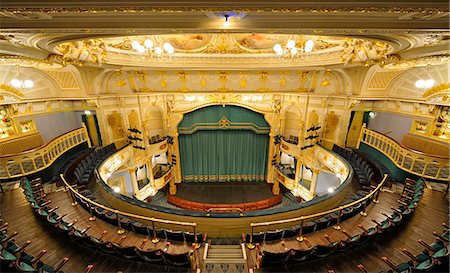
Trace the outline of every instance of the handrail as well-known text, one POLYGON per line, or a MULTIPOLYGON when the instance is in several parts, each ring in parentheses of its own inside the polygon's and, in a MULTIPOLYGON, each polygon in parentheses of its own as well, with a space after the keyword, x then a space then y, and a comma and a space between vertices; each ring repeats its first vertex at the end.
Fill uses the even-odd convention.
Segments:
MULTIPOLYGON (((65 179, 63 174, 60 174, 61 179, 65 185, 68 190, 73 202, 76 206, 76 201, 73 195, 74 194, 85 201, 95 206, 97 206, 105 210, 124 216, 142 220, 151 221, 153 230, 153 235, 152 242, 157 243, 159 240, 156 235, 155 222, 158 223, 169 224, 183 226, 189 226, 193 228, 193 232, 195 236, 195 243, 197 243, 197 233, 196 231, 197 223, 193 222, 185 222, 177 221, 162 219, 140 215, 120 211, 116 209, 111 208, 104 205, 91 200, 76 191, 65 179)), ((117 217, 119 230, 118 229, 118 233, 121 234, 125 232, 121 227, 121 223, 119 217, 117 217)))
POLYGON ((222 207, 218 208, 211 208, 207 210, 207 214, 209 217, 210 213, 210 212, 215 211, 224 211, 235 210, 240 212, 240 215, 243 215, 243 210, 241 208, 235 207, 222 207))
POLYGON ((363 124, 358 141, 357 148, 360 148, 360 142, 375 149, 388 158, 398 168, 407 172, 426 178, 444 181, 448 181, 449 177, 448 171, 449 167, 449 159, 417 152, 406 148, 396 141, 391 138, 373 130, 367 129, 363 124))
MULTIPOLYGON (((381 135, 384 137, 385 137, 396 143, 401 148, 410 152, 422 155, 422 156, 433 157, 441 159, 448 159, 448 158, 443 156, 437 155, 432 154, 416 150, 405 146, 401 143, 397 142, 396 140, 389 136, 385 135, 387 133, 382 133, 376 130, 370 129, 369 129, 366 127, 361 128, 368 131, 372 131, 381 135)), ((434 142, 438 142, 436 140, 432 139, 434 142)), ((423 135, 418 137, 422 137, 423 139, 423 135)), ((389 132, 390 131, 386 132, 389 133, 389 132)))
POLYGON ((84 124, 81 128, 74 129, 59 136, 50 142, 39 148, 16 154, 0 156, 0 171, 3 167, 3 171, 0 175, 0 179, 14 178, 32 174, 47 168, 63 154, 74 147, 82 143, 87 142, 90 148, 90 142, 87 130, 84 124))
MULTIPOLYGON (((302 232, 303 221, 308 219, 315 218, 333 213, 339 211, 338 221, 334 227, 336 229, 340 229, 339 224, 342 210, 363 202, 370 198, 376 194, 374 202, 378 202, 378 198, 379 192, 381 188, 385 182, 388 176, 387 174, 384 174, 382 181, 379 183, 375 189, 365 196, 355 201, 339 207, 325 211, 316 213, 310 215, 280 220, 271 221, 255 223, 250 223, 251 229, 250 241, 248 245, 250 248, 254 247, 252 239, 255 227, 266 226, 296 222, 300 221, 300 233, 296 240, 303 241, 302 232)), ((366 214, 365 212, 366 206, 363 207, 362 215, 366 214)))

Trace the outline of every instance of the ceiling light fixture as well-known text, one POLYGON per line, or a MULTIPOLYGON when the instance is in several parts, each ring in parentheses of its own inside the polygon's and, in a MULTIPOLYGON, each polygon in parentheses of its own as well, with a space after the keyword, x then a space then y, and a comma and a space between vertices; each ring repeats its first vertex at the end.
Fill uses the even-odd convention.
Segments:
POLYGON ((430 88, 434 86, 435 82, 433 79, 429 79, 425 80, 424 79, 420 79, 415 82, 415 86, 420 89, 426 89, 430 88))
POLYGON ((429 72, 431 65, 428 65, 424 78, 429 78, 427 79, 420 79, 415 82, 415 86, 420 89, 427 89, 431 88, 435 85, 435 81, 431 78, 429 76, 429 72))
POLYGON ((273 49, 277 56, 282 57, 293 58, 300 57, 301 55, 305 53, 307 54, 312 52, 314 48, 314 41, 309 39, 310 40, 302 40, 298 42, 297 42, 292 38, 287 41, 285 46, 284 47, 280 44, 278 43, 274 45, 273 49))
POLYGON ((234 17, 240 18, 240 19, 244 18, 247 14, 244 12, 226 11, 222 11, 220 12, 207 12, 206 15, 210 18, 217 18, 224 19, 223 24, 224 27, 229 27, 231 22, 230 21, 231 18, 234 17))
POLYGON ((131 43, 131 47, 136 51, 141 54, 146 54, 152 57, 160 58, 161 57, 167 56, 170 58, 175 51, 174 47, 169 43, 168 42, 164 42, 161 46, 155 46, 155 42, 150 39, 151 38, 146 38, 142 43, 137 40, 133 40, 131 43))
POLYGON ((28 79, 24 80, 21 80, 22 78, 21 72, 19 66, 17 66, 18 75, 19 79, 15 78, 10 81, 11 86, 15 88, 27 89, 31 89, 34 85, 34 83, 33 81, 28 79))
POLYGON ((224 26, 228 27, 229 26, 229 22, 228 18, 229 20, 229 16, 230 15, 226 14, 223 16, 225 17, 224 26))

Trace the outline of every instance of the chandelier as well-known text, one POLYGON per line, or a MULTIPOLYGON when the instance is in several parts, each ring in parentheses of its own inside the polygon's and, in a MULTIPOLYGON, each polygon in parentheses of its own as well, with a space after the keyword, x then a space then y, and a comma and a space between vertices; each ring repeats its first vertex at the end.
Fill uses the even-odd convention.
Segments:
POLYGON ((29 89, 33 87, 34 86, 34 82, 32 80, 28 79, 22 80, 22 77, 21 72, 19 66, 17 66, 18 75, 19 79, 15 78, 10 81, 11 86, 15 87, 13 88, 29 89))
POLYGON ((415 86, 420 89, 427 89, 431 88, 435 85, 435 81, 429 76, 429 71, 431 67, 431 65, 428 65, 427 68, 426 72, 423 78, 418 79, 415 83, 415 86))
POLYGON ((273 49, 274 51, 279 57, 294 58, 301 56, 304 53, 311 53, 314 47, 314 42, 313 40, 309 40, 297 42, 293 39, 289 39, 284 47, 283 45, 282 45, 278 43, 274 45, 273 49))
POLYGON ((169 43, 168 42, 164 42, 161 46, 155 46, 155 44, 151 39, 147 38, 142 43, 134 39, 131 43, 132 48, 139 53, 148 55, 151 57, 155 57, 157 58, 166 56, 170 58, 175 51, 174 47, 169 43))

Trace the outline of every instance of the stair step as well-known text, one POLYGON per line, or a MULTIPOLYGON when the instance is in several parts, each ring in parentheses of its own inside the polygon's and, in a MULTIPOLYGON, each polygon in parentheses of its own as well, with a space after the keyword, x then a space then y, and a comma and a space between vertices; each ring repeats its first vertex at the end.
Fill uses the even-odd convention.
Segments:
POLYGON ((233 262, 242 262, 243 260, 243 255, 242 250, 240 245, 212 245, 210 249, 209 247, 208 253, 206 258, 210 263, 212 259, 213 260, 217 260, 218 262, 222 261, 233 262))
POLYGON ((205 259, 205 264, 208 263, 214 263, 218 264, 229 263, 229 264, 234 263, 241 263, 245 264, 246 262, 245 260, 241 258, 242 259, 230 259, 214 258, 212 259, 209 258, 205 259))
POLYGON ((212 248, 210 249, 209 250, 209 251, 220 252, 240 252, 242 251, 241 248, 235 249, 222 249, 212 248))
POLYGON ((242 252, 240 251, 221 251, 213 250, 209 250, 208 253, 215 253, 213 254, 217 253, 220 254, 218 253, 223 254, 238 254, 242 255, 242 252))
POLYGON ((207 259, 218 259, 227 260, 234 259, 232 260, 237 259, 243 259, 242 254, 241 256, 235 255, 230 256, 218 255, 210 255, 212 256, 208 256, 207 259))

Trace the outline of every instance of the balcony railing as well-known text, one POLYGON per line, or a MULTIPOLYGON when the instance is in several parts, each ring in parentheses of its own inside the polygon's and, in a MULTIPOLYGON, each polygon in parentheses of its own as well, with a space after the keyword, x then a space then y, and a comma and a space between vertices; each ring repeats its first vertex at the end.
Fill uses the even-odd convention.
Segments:
POLYGON ((52 163, 67 151, 76 146, 86 141, 90 147, 90 143, 88 133, 84 124, 82 128, 75 129, 57 137, 43 146, 35 149, 17 154, 11 155, 0 156, 0 180, 3 179, 18 178, 23 176, 32 174, 45 169, 53 164, 52 163))
POLYGON ((415 175, 426 178, 444 181, 449 181, 450 177, 449 176, 450 167, 448 158, 435 156, 407 149, 394 140, 378 132, 368 129, 364 125, 361 131, 357 147, 359 148, 360 143, 363 143, 379 151, 393 162, 398 168, 415 175))

